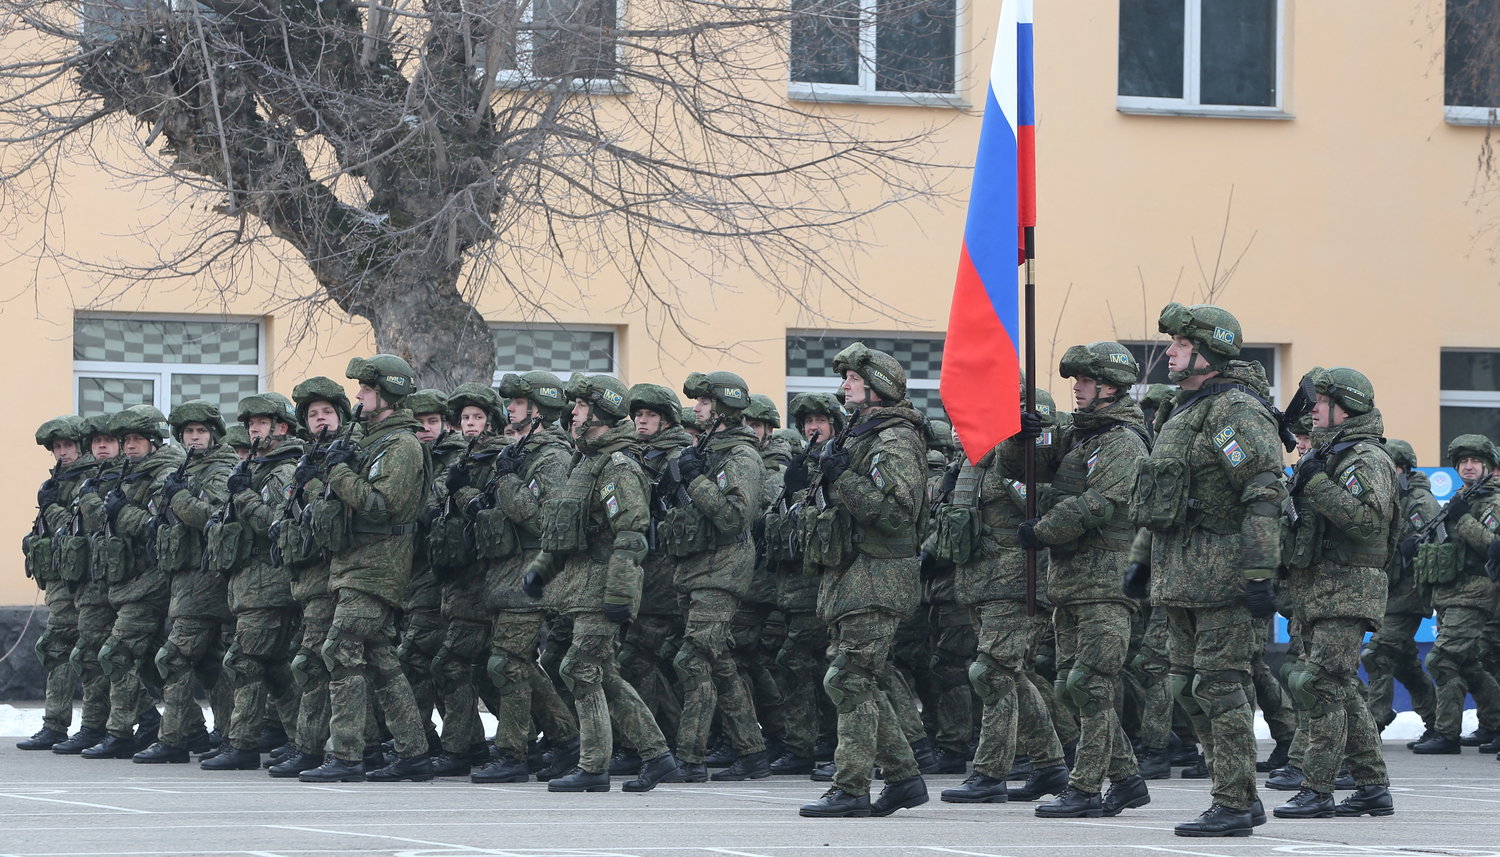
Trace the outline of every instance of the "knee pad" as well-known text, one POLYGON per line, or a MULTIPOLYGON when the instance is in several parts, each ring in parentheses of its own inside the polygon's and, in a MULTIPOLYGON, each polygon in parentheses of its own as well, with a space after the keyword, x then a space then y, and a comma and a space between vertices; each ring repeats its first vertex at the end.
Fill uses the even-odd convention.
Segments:
POLYGON ((991 655, 981 652, 968 668, 968 678, 971 686, 983 704, 987 705, 998 701, 1013 690, 1015 677, 1009 672, 1001 668, 991 655))
POLYGON ((1444 650, 1435 647, 1430 649, 1424 660, 1425 667, 1435 683, 1440 684, 1458 678, 1460 674, 1459 664, 1444 650))
POLYGON ((1191 674, 1169 673, 1169 684, 1172 697, 1186 710, 1189 715, 1201 712, 1196 698, 1192 692, 1195 677, 1191 674))
POLYGON ((502 692, 517 683, 517 671, 512 663, 512 658, 507 652, 493 652, 485 664, 485 671, 490 681, 498 692, 502 692))
POLYGON ((562 660, 559 670, 564 682, 574 697, 579 699, 597 691, 602 691, 603 677, 602 667, 590 657, 577 655, 570 651, 562 660))
POLYGON ((841 654, 835 658, 826 671, 823 682, 825 691, 840 714, 850 713, 863 703, 873 697, 877 685, 873 675, 867 671, 850 663, 846 655, 841 654))
POLYGON ((1101 699, 1098 694, 1098 687, 1100 676, 1084 664, 1076 663, 1067 673, 1061 684, 1066 696, 1066 704, 1080 715, 1091 717, 1099 713, 1106 704, 1112 704, 1112 699, 1101 699))
POLYGON ((157 652, 154 658, 155 669, 163 682, 170 682, 175 678, 191 671, 192 666, 176 644, 168 640, 157 652))
POLYGON ((326 667, 321 657, 307 650, 300 650, 291 661, 289 666, 293 679, 304 692, 322 681, 326 681, 328 674, 326 667))
POLYGON ((106 640, 99 652, 99 662, 104 675, 111 680, 130 671, 134 665, 134 659, 128 649, 118 637, 111 635, 106 640))
POLYGON ((48 627, 38 639, 35 648, 36 654, 44 669, 49 672, 69 664, 73 647, 54 629, 48 627))
POLYGON ((673 666, 681 686, 685 691, 703 682, 711 681, 710 668, 710 661, 705 652, 700 651, 692 640, 685 640, 673 660, 673 666))
POLYGON ((1301 662, 1299 659, 1288 657, 1283 661, 1278 673, 1280 679, 1283 684, 1289 687, 1292 675, 1298 668, 1301 662))
POLYGON ((1201 712, 1211 720, 1239 707, 1250 705, 1249 696, 1246 690, 1249 677, 1241 673, 1230 671, 1198 674, 1193 677, 1191 692, 1201 712))

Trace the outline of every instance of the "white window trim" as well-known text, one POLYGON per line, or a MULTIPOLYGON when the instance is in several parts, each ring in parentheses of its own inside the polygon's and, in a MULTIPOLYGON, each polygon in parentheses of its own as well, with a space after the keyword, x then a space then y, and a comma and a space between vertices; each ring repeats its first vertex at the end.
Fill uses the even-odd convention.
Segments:
POLYGON ((1278 119, 1285 120, 1295 117, 1285 109, 1288 77, 1286 71, 1286 17, 1285 0, 1276 0, 1275 104, 1268 106, 1202 104, 1200 100, 1201 86, 1201 0, 1184 0, 1184 19, 1183 98, 1171 98, 1116 95, 1117 112, 1136 115, 1159 115, 1216 118, 1278 119))
POLYGON ((1487 408, 1500 408, 1500 391, 1444 390, 1440 390, 1440 407, 1487 408))
POLYGON ((150 380, 154 382, 153 406, 165 414, 171 410, 171 380, 173 375, 244 375, 257 377, 257 388, 265 388, 266 340, 266 326, 260 317, 210 316, 190 314, 154 314, 78 313, 79 318, 147 323, 154 322, 202 322, 257 325, 257 364, 226 364, 99 361, 72 360, 72 401, 76 413, 79 405, 80 378, 150 380))
MULTIPOLYGON (((530 69, 533 46, 533 32, 529 29, 523 29, 517 33, 515 46, 517 62, 523 68, 498 70, 495 74, 496 85, 504 89, 517 90, 534 89, 552 85, 551 81, 543 81, 532 76, 530 69)), ((566 85, 569 92, 588 95, 629 95, 630 89, 617 79, 591 78, 571 78, 566 85)), ((613 0, 615 7, 615 19, 617 30, 624 19, 626 0, 613 0)), ((526 1, 522 15, 522 23, 531 23, 535 4, 526 1)), ((614 47, 616 65, 621 65, 621 46, 616 42, 614 47)))
MULTIPOLYGON (((859 0, 861 25, 859 66, 860 84, 834 84, 791 80, 790 75, 791 62, 788 62, 787 95, 789 99, 800 101, 881 105, 901 105, 966 109, 971 106, 962 95, 960 84, 964 80, 962 60, 965 52, 958 47, 965 44, 968 0, 955 0, 953 75, 955 91, 947 93, 914 93, 878 90, 876 86, 877 76, 876 33, 875 16, 877 0, 859 0)), ((788 56, 790 61, 791 45, 788 41, 788 56)))
MULTIPOLYGON (((614 368, 610 372, 598 373, 613 377, 619 377, 621 331, 619 327, 608 325, 542 323, 534 322, 490 322, 487 327, 491 330, 561 330, 567 332, 607 332, 611 334, 611 363, 614 368)), ((520 374, 530 371, 535 371, 539 367, 502 367, 497 365, 492 377, 492 387, 498 388, 504 375, 510 373, 520 374)), ((563 377, 564 384, 569 380, 563 377)), ((493 336, 490 342, 493 348, 493 336)), ((541 371, 551 371, 549 368, 541 371)))
POLYGON ((1500 107, 1487 107, 1444 105, 1444 119, 1447 124, 1462 126, 1489 127, 1500 126, 1500 107))

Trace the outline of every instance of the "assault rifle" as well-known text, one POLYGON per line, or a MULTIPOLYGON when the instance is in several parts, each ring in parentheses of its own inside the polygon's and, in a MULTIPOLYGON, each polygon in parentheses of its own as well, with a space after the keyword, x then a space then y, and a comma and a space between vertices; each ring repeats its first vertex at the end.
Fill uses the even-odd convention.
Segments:
MULTIPOLYGON (((337 449, 344 449, 352 443, 352 435, 355 427, 359 422, 364 410, 364 403, 357 403, 348 424, 342 427, 340 435, 322 450, 319 457, 326 458, 327 452, 337 449)), ((332 484, 325 480, 323 499, 330 499, 333 495, 332 484)))
POLYGON ((809 487, 809 496, 817 508, 822 509, 826 508, 828 504, 826 495, 828 484, 826 463, 828 459, 842 450, 847 438, 855 426, 855 421, 851 418, 839 433, 819 452, 819 468, 809 487))
MULTIPOLYGON (((279 535, 286 525, 297 518, 303 498, 306 485, 310 478, 297 476, 294 470, 293 491, 283 506, 281 517, 272 523, 268 532, 270 544, 270 559, 273 567, 281 567, 284 560, 283 552, 279 546, 279 535)), ((329 430, 326 425, 319 432, 313 444, 305 450, 298 463, 297 469, 301 470, 304 463, 316 461, 323 455, 323 447, 327 442, 329 430)))
MULTIPOLYGON (((692 501, 682 482, 677 461, 674 457, 652 487, 650 502, 650 518, 647 531, 648 551, 655 553, 658 545, 658 527, 672 508, 690 506, 692 501)), ((692 447, 700 457, 704 453, 713 433, 722 422, 722 417, 716 415, 706 431, 702 432, 698 440, 692 447)))
MULTIPOLYGON (((162 526, 180 523, 180 518, 171 510, 170 498, 162 497, 160 510, 153 516, 148 525, 147 538, 145 547, 146 555, 157 561, 157 531, 162 526)), ((194 448, 187 448, 186 454, 179 467, 174 470, 170 480, 175 481, 182 478, 194 455, 198 450, 194 448)))
MULTIPOLYGON (((503 458, 520 463, 525 457, 524 447, 544 422, 542 416, 532 417, 527 433, 514 442, 504 447, 495 454, 496 459, 503 458)), ((471 501, 467 511, 471 517, 479 511, 495 507, 498 502, 496 493, 500 475, 497 468, 492 470, 490 478, 486 482, 479 497, 471 501)))
MULTIPOLYGON (((235 522, 237 516, 232 495, 212 515, 205 530, 219 524, 235 522)), ((249 451, 245 458, 239 462, 231 473, 231 478, 236 475, 246 473, 252 460, 256 457, 262 439, 258 437, 252 439, 249 451)), ((208 573, 209 552, 205 550, 200 565, 200 572, 208 573)))

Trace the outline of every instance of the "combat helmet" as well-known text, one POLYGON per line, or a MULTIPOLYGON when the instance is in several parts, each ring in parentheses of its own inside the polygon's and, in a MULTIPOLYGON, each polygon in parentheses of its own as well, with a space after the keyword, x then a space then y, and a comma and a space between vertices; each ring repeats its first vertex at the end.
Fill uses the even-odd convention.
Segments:
POLYGON ((113 414, 99 414, 83 419, 82 435, 85 442, 91 441, 93 437, 100 435, 110 435, 109 424, 113 414))
POLYGON ((206 427, 214 441, 218 442, 225 434, 226 428, 217 405, 202 399, 193 399, 179 404, 171 410, 168 420, 174 438, 181 442, 184 428, 191 423, 200 423, 206 427))
POLYGON ((582 400, 590 406, 590 418, 580 427, 586 429, 595 426, 612 426, 629 416, 629 389, 619 379, 606 375, 585 375, 575 373, 570 379, 564 391, 569 400, 582 400))
POLYGON ((394 408, 402 405, 404 399, 416 391, 415 372, 407 361, 398 356, 390 354, 377 354, 370 358, 352 358, 346 368, 346 377, 378 390, 384 400, 394 408))
POLYGON ((228 426, 223 439, 223 443, 231 447, 239 449, 248 449, 253 445, 245 426, 239 422, 228 426))
POLYGON ((756 420, 768 423, 773 430, 781 428, 781 421, 778 409, 771 398, 762 394, 751 394, 749 406, 744 410, 743 415, 746 420, 756 420))
POLYGON ((630 387, 629 408, 632 415, 638 410, 643 409, 649 410, 659 415, 663 421, 670 425, 678 424, 681 418, 682 406, 676 394, 671 390, 663 385, 648 383, 640 383, 630 387))
POLYGON ((122 440, 128 434, 138 434, 158 444, 168 438, 167 419, 158 409, 151 405, 139 404, 125 409, 110 419, 109 432, 122 440))
POLYGON ((563 381, 552 373, 538 370, 519 374, 506 374, 502 378, 498 394, 507 399, 523 398, 531 402, 541 413, 545 422, 549 424, 556 421, 561 413, 569 407, 569 401, 563 381))
POLYGON ((1476 458, 1487 463, 1490 468, 1500 466, 1500 451, 1490 439, 1483 435, 1475 433, 1461 434, 1449 442, 1446 453, 1450 466, 1457 467, 1459 461, 1464 458, 1476 458))
MULTIPOLYGON (((833 395, 826 393, 800 393, 792 399, 789 409, 791 420, 801 433, 805 419, 808 415, 817 414, 829 417, 835 434, 841 433, 847 422, 847 416, 833 395)), ((824 442, 830 438, 821 438, 824 442)))
POLYGON ((58 440, 70 440, 81 446, 84 439, 85 422, 81 417, 74 415, 66 415, 53 418, 41 424, 35 433, 36 444, 50 449, 53 443, 58 440))
POLYGON ((499 432, 507 421, 504 417, 500 398, 493 388, 477 382, 465 382, 453 390, 446 402, 447 421, 454 425, 459 425, 461 416, 465 407, 473 406, 478 408, 485 413, 487 420, 487 432, 499 432))
POLYGON ((843 349, 832 360, 832 371, 841 378, 850 370, 861 376, 867 387, 874 391, 879 398, 890 404, 895 404, 905 400, 907 389, 906 373, 900 363, 888 353, 869 348, 861 342, 855 342, 843 349))
POLYGON ((679 422, 684 429, 695 431, 702 431, 702 426, 698 423, 694 409, 690 406, 684 406, 678 407, 679 422))
POLYGON ((750 395, 748 386, 740 376, 726 371, 716 371, 706 374, 695 371, 689 374, 682 388, 684 394, 690 399, 709 398, 713 403, 713 413, 722 417, 726 423, 737 424, 750 404, 750 395))
POLYGON ((1187 377, 1223 370, 1229 361, 1239 357, 1242 341, 1242 332, 1239 322, 1232 314, 1220 307, 1209 304, 1184 305, 1173 301, 1164 307, 1159 317, 1158 328, 1161 333, 1183 337, 1193 344, 1195 353, 1202 354, 1209 368, 1191 368, 1185 371, 1170 373, 1169 379, 1178 384, 1187 377))
POLYGON ((1409 442, 1401 439, 1387 438, 1385 442, 1385 448, 1397 466, 1412 469, 1416 468, 1418 464, 1414 449, 1409 442))
POLYGON ((240 423, 247 426, 253 417, 266 417, 287 424, 294 434, 300 426, 292 401, 279 393, 271 392, 263 392, 244 398, 239 402, 237 418, 240 423))
POLYGON ((948 421, 940 419, 930 419, 925 422, 927 446, 929 450, 935 450, 946 455, 953 455, 957 450, 952 425, 948 421))
POLYGON ((416 416, 427 414, 438 414, 446 416, 448 394, 440 389, 432 388, 425 388, 416 391, 406 398, 404 405, 416 416))
POLYGON ((806 442, 802 435, 795 430, 790 428, 781 428, 773 432, 773 437, 781 439, 789 444, 793 454, 800 454, 806 446, 806 442))
POLYGON ((1065 378, 1086 377, 1117 389, 1117 393, 1112 397, 1095 396, 1084 409, 1092 412, 1102 403, 1112 403, 1120 400, 1132 386, 1138 382, 1140 374, 1139 364, 1132 353, 1124 345, 1111 341, 1099 341, 1084 345, 1076 345, 1068 348, 1059 364, 1059 374, 1065 378))
POLYGON ((295 403, 295 413, 297 421, 306 426, 308 410, 314 402, 325 401, 334 408, 338 415, 341 425, 349 423, 352 415, 352 408, 343 385, 325 376, 317 376, 303 380, 293 388, 292 398, 295 403))
POLYGON ((1348 367, 1334 367, 1319 371, 1313 378, 1314 388, 1317 394, 1326 396, 1353 417, 1371 412, 1374 407, 1374 394, 1373 385, 1364 374, 1348 367))
POLYGON ((1054 398, 1046 390, 1034 389, 1034 407, 1044 426, 1055 427, 1058 423, 1059 417, 1054 398))

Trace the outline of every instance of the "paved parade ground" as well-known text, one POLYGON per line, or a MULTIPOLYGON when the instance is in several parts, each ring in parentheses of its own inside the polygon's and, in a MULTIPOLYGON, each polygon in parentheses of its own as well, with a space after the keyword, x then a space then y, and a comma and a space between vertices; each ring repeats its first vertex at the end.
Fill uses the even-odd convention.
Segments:
MULTIPOLYGON (((263 772, 209 773, 193 765, 150 766, 19 751, 8 742, 0 752, 0 855, 104 857, 108 855, 414 855, 536 855, 540 857, 686 857, 692 855, 831 857, 902 855, 972 855, 978 857, 1117 854, 1248 855, 1283 854, 1319 857, 1402 855, 1500 855, 1500 761, 1467 748, 1462 756, 1416 757, 1395 741, 1386 745, 1398 813, 1391 818, 1292 822, 1273 819, 1249 839, 1186 839, 1171 835, 1172 824, 1193 817, 1208 805, 1206 780, 1152 781, 1153 803, 1110 820, 1041 820, 1024 803, 972 806, 941 804, 936 793, 961 781, 957 776, 928 777, 932 802, 885 819, 816 820, 799 818, 795 810, 826 788, 805 778, 781 777, 736 784, 664 785, 645 795, 623 794, 618 777, 610 794, 549 794, 544 783, 482 787, 458 780, 395 784, 312 785, 268 778, 263 772)), ((1268 810, 1289 793, 1261 791, 1268 810)))

